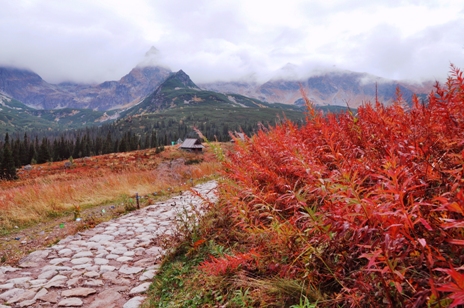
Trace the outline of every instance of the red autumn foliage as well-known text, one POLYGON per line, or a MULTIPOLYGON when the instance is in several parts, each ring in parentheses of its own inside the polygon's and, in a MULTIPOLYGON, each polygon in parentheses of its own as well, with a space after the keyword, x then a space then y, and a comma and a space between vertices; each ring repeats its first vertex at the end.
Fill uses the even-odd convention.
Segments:
POLYGON ((252 267, 252 261, 257 259, 259 257, 258 254, 253 251, 245 253, 238 253, 234 255, 225 255, 224 257, 218 258, 211 256, 210 260, 202 262, 199 267, 203 271, 210 275, 214 275, 215 276, 220 275, 224 275, 235 271, 242 267, 252 267))
MULTIPOLYGON (((225 215, 230 215, 242 234, 240 241, 261 256, 256 268, 263 275, 274 275, 300 280, 305 286, 317 286, 324 297, 319 299, 322 306, 373 307, 389 306, 393 307, 436 307, 455 306, 464 303, 463 273, 464 257, 464 180, 463 175, 464 153, 464 85, 462 72, 453 66, 446 85, 437 84, 424 103, 414 97, 412 107, 406 104, 398 93, 397 101, 389 107, 379 103, 362 105, 356 112, 327 116, 317 113, 307 98, 307 122, 302 128, 287 122, 272 128, 262 130, 251 138, 244 141, 238 139, 224 164, 227 181, 221 186, 221 194, 228 204, 225 215)), ((217 273, 231 266, 231 258, 210 261, 208 268, 218 265, 217 273)))

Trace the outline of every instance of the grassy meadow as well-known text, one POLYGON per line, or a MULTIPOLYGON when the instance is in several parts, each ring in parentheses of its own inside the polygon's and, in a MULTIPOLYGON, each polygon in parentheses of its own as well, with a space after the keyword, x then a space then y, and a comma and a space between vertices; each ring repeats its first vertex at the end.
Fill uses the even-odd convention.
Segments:
POLYGON ((19 180, 10 182, 4 181, 0 183, 0 232, 8 233, 18 228, 22 228, 99 205, 123 201, 134 197, 137 192, 147 203, 164 193, 175 192, 186 189, 193 183, 214 175, 219 166, 213 155, 207 152, 200 155, 180 151, 177 147, 166 147, 165 152, 157 153, 154 149, 89 157, 72 161, 69 168, 64 167, 70 161, 48 163, 32 166, 32 170, 23 169, 18 172, 19 180), (176 160, 181 160, 186 163, 176 163, 176 160))

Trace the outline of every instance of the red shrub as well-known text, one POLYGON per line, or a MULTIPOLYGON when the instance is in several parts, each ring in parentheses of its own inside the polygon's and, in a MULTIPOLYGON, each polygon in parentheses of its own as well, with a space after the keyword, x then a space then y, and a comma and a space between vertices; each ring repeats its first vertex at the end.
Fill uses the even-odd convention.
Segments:
MULTIPOLYGON (((244 141, 237 140, 235 148, 224 164, 227 178, 233 180, 222 185, 223 199, 230 203, 228 209, 249 246, 262 256, 259 265, 261 271, 310 281, 305 285, 315 285, 332 300, 326 305, 417 307, 427 305, 440 306, 463 304, 462 275, 464 260, 464 198, 463 194, 464 132, 464 86, 462 73, 452 66, 452 72, 445 86, 436 85, 436 89, 429 95, 427 103, 421 103, 415 97, 412 106, 407 106, 400 96, 392 106, 384 106, 379 103, 361 106, 356 113, 323 116, 315 111, 306 97, 308 109, 307 122, 301 129, 289 122, 264 130, 244 141)), ((228 258, 220 262, 231 263, 228 258)))

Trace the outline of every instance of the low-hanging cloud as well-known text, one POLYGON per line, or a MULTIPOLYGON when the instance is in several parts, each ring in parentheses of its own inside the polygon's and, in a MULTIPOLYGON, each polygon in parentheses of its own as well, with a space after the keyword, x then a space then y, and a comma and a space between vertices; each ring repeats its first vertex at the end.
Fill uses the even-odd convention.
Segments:
POLYGON ((451 1, 429 1, 426 6, 421 2, 349 0, 317 1, 290 0, 274 4, 264 1, 229 0, 218 2, 203 0, 193 2, 185 0, 135 0, 130 3, 120 0, 95 2, 90 0, 76 2, 60 1, 20 0, 2 3, 3 16, 0 20, 0 64, 32 69, 49 82, 56 83, 63 81, 88 82, 94 83, 119 79, 137 65, 157 64, 175 70, 183 69, 195 82, 228 81, 247 78, 262 82, 274 78, 303 78, 325 70, 353 70, 392 79, 409 79, 414 80, 445 79, 451 63, 464 68, 464 43, 460 31, 464 26, 463 6, 451 1), (158 51, 145 57, 152 45, 158 51))

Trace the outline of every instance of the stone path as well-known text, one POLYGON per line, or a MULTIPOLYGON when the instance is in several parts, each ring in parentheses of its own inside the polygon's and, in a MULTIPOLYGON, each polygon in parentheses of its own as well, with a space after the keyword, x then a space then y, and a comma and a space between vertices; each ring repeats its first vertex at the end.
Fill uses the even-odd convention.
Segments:
MULTIPOLYGON (((100 224, 94 228, 63 239, 52 247, 34 252, 20 261, 18 268, 8 267, 0 267, 0 308, 11 307, 73 307, 108 308, 115 307, 132 308, 139 307, 145 298, 145 293, 158 269, 160 260, 165 252, 160 244, 163 238, 167 238, 174 233, 175 227, 174 220, 192 206, 201 211, 202 199, 189 191, 163 202, 159 202, 114 220, 100 224)), ((194 187, 198 193, 214 202, 216 198, 215 194, 216 182, 212 181, 194 187)))

